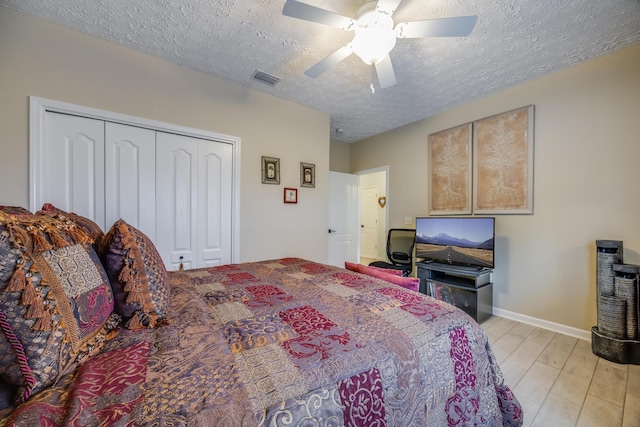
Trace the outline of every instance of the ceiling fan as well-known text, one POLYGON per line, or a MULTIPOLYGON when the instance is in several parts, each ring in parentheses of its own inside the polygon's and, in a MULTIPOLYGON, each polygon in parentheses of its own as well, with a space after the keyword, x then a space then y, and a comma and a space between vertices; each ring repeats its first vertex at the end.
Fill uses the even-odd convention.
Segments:
POLYGON ((295 0, 287 0, 283 9, 283 15, 331 26, 355 32, 354 40, 320 61, 305 71, 306 75, 313 78, 318 77, 353 53, 357 55, 367 64, 375 66, 377 76, 381 89, 397 84, 389 53, 394 48, 397 38, 454 37, 469 36, 475 25, 478 16, 464 16, 405 22, 401 22, 394 26, 392 16, 401 0, 388 0, 370 1, 361 7, 355 20, 331 11, 295 0))

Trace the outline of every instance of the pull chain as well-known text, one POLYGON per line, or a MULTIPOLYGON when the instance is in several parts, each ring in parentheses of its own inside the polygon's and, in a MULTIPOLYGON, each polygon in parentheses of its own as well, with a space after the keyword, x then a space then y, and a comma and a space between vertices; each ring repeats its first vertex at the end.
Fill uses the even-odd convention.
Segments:
POLYGON ((375 88, 374 84, 376 76, 375 66, 373 65, 370 67, 372 68, 371 79, 370 87, 370 91, 372 95, 375 95, 375 88))

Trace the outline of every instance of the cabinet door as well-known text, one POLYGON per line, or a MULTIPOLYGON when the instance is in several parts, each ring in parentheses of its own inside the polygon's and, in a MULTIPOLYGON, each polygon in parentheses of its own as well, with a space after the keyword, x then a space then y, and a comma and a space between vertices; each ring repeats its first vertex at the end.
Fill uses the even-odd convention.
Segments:
POLYGON ((32 209, 40 209, 44 203, 49 202, 66 211, 73 212, 91 219, 105 229, 104 206, 104 121, 56 113, 48 112, 45 114, 44 143, 39 153, 41 166, 35 179, 35 205, 32 209))
POLYGON ((121 218, 144 233, 154 242, 156 226, 155 221, 155 173, 156 161, 155 156, 156 132, 152 130, 131 126, 107 122, 105 126, 105 207, 106 231, 116 221, 121 218))
POLYGON ((156 159, 156 246, 168 270, 177 270, 181 261, 185 268, 195 268, 198 264, 196 255, 197 249, 197 187, 198 181, 197 166, 198 139, 194 138, 161 132, 157 132, 156 159))
POLYGON ((198 241, 197 253, 198 257, 196 265, 200 267, 227 264, 231 262, 232 244, 232 211, 233 153, 231 144, 211 141, 199 141, 198 146, 198 241))

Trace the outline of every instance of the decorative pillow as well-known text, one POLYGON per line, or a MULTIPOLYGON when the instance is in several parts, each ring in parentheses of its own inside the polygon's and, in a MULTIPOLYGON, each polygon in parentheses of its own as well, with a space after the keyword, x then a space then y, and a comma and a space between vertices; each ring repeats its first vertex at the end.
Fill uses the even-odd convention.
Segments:
POLYGON ((384 273, 391 274, 397 276, 402 276, 403 273, 402 270, 392 269, 387 269, 375 266, 362 266, 369 269, 371 269, 376 270, 384 273))
POLYGON ((398 276, 402 276, 402 270, 389 269, 385 269, 380 267, 372 266, 365 266, 365 265, 348 262, 345 262, 345 268, 351 271, 358 272, 362 273, 364 268, 374 269, 382 272, 398 276))
POLYGON ((375 277, 400 286, 404 288, 412 290, 418 292, 419 290, 420 278, 398 276, 394 274, 389 274, 386 269, 381 269, 371 268, 371 266, 363 266, 362 273, 366 274, 370 276, 375 277))
POLYGON ((345 262, 345 269, 356 272, 360 272, 360 270, 361 264, 354 263, 346 261, 345 262))
POLYGON ((6 409, 8 408, 12 408, 14 404, 14 398, 16 390, 16 386, 6 383, 0 380, 0 410, 6 409))
POLYGON ((93 248, 88 243, 91 238, 74 224, 43 215, 22 216, 18 217, 0 212, 0 330, 0 376, 4 382, 16 387, 15 403, 24 402, 33 394, 54 383, 58 376, 73 369, 100 348, 113 322, 109 322, 113 309, 113 297, 107 276, 93 248))
POLYGON ((22 207, 16 206, 6 206, 2 205, 1 207, 0 205, 0 211, 10 215, 17 216, 29 216, 33 215, 33 213, 27 209, 22 207))
POLYGON ((89 235, 94 243, 94 248, 97 246, 104 235, 104 233, 100 226, 90 219, 74 213, 67 212, 58 208, 50 203, 45 203, 42 207, 41 211, 39 211, 35 214, 40 214, 45 213, 51 215, 57 215, 58 218, 64 221, 68 219, 75 223, 77 227, 81 229, 89 235))
POLYGON ((115 311, 127 320, 126 327, 130 329, 145 327, 153 328, 166 318, 166 311, 169 306, 169 293, 167 273, 162 260, 151 240, 143 233, 120 218, 111 228, 101 241, 100 252, 106 272, 110 279, 115 301, 115 311))

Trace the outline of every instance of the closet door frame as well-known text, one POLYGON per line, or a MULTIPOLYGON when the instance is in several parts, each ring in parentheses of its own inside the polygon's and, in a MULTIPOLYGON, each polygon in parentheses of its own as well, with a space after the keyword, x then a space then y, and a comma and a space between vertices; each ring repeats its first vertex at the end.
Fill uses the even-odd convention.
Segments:
POLYGON ((39 202, 43 184, 39 179, 43 178, 36 172, 44 166, 43 152, 45 125, 45 115, 47 111, 72 115, 145 128, 158 131, 172 133, 210 141, 226 143, 232 145, 233 158, 232 165, 233 169, 232 198, 232 248, 231 253, 232 263, 240 263, 240 228, 239 224, 240 210, 240 138, 228 135, 127 115, 34 96, 29 96, 29 207, 31 211, 39 210, 42 206, 36 206, 39 202))

